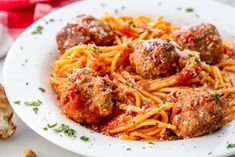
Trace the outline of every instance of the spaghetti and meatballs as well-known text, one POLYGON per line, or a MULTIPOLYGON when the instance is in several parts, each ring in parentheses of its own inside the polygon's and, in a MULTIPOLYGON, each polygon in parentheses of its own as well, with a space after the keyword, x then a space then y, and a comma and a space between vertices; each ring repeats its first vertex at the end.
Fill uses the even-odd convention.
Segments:
POLYGON ((128 140, 143 140, 152 141, 196 137, 214 132, 229 122, 234 119, 235 106, 235 47, 232 42, 223 40, 215 26, 209 23, 200 23, 196 25, 177 27, 159 17, 155 21, 145 16, 134 17, 126 16, 115 17, 107 14, 99 19, 89 15, 79 15, 58 32, 56 38, 60 55, 54 64, 50 81, 56 93, 61 109, 67 117, 93 130, 103 134, 128 140))

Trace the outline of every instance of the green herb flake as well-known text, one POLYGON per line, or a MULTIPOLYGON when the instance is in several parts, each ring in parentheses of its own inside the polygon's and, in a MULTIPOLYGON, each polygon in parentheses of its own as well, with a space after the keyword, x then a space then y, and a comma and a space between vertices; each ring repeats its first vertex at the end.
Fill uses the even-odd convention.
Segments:
POLYGON ((65 135, 69 137, 76 137, 75 133, 77 132, 73 129, 66 129, 64 132, 65 135))
POLYGON ((95 54, 97 54, 97 52, 99 49, 99 47, 95 46, 92 47, 92 52, 95 54))
POLYGON ((51 22, 54 22, 56 20, 52 18, 48 20, 51 22))
POLYGON ((24 102, 25 105, 30 106, 39 106, 43 103, 39 100, 35 101, 27 102, 24 102))
POLYGON ((195 45, 196 44, 199 43, 202 39, 202 37, 196 37, 194 40, 195 45))
POLYGON ((209 152, 208 155, 210 155, 214 152, 209 152))
POLYGON ((33 110, 36 115, 38 112, 38 107, 34 107, 33 110))
POLYGON ((39 25, 39 26, 36 27, 36 31, 35 29, 32 33, 32 35, 41 34, 42 34, 43 27, 39 25))
POLYGON ((142 34, 146 31, 144 30, 145 31, 138 32, 138 34, 142 34))
POLYGON ((130 148, 125 149, 128 151, 129 151, 132 149, 130 148))
POLYGON ((163 101, 163 105, 165 105, 169 103, 165 98, 163 101))
POLYGON ((227 149, 234 148, 235 148, 235 144, 231 143, 227 145, 227 149))
POLYGON ((148 142, 148 144, 155 145, 155 143, 153 142, 148 142))
POLYGON ((222 94, 218 93, 215 93, 211 96, 215 96, 214 97, 216 104, 218 104, 220 99, 220 95, 222 94))
POLYGON ((57 126, 57 123, 53 123, 55 124, 48 124, 47 127, 49 128, 53 128, 57 126))
POLYGON ((21 104, 21 101, 17 100, 18 101, 14 101, 13 103, 19 105, 21 104))
POLYGON ((57 128, 53 130, 58 133, 62 133, 67 136, 70 137, 76 137, 75 133, 76 135, 76 131, 75 130, 70 128, 68 125, 62 124, 57 128))
POLYGON ((195 10, 192 8, 186 8, 186 12, 193 12, 195 10))
POLYGON ((195 55, 191 54, 188 54, 188 57, 193 57, 195 55))
POLYGON ((201 64, 201 63, 200 59, 196 57, 195 60, 195 61, 197 64, 201 64))
POLYGON ((47 91, 43 88, 41 87, 37 88, 43 93, 47 91))
POLYGON ((114 13, 117 14, 118 13, 118 9, 114 9, 114 13))
POLYGON ((134 28, 135 26, 135 25, 134 21, 131 21, 127 23, 129 24, 127 25, 131 26, 131 24, 134 28))
POLYGON ((87 142, 89 141, 89 137, 83 135, 83 136, 80 137, 81 140, 87 142))
POLYGON ((46 127, 44 127, 43 130, 47 131, 49 129, 46 127))

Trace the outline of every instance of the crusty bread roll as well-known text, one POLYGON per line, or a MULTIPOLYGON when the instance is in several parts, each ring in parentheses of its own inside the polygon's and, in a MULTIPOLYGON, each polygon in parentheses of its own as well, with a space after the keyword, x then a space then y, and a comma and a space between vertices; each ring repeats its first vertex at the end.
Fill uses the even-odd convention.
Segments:
POLYGON ((14 133, 16 129, 16 126, 13 124, 12 119, 13 113, 13 109, 12 109, 6 96, 5 93, 3 86, 0 83, 0 137, 1 139, 5 139, 11 137, 14 133))

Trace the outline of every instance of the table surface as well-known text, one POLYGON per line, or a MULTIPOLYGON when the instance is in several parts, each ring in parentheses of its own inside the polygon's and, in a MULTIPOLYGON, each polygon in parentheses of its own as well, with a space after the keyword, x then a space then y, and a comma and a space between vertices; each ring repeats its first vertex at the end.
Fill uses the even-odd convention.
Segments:
MULTIPOLYGON (((0 156, 4 155, 6 157, 22 157, 22 153, 24 149, 28 148, 32 148, 37 153, 39 157, 54 157, 52 156, 61 157, 79 157, 79 156, 55 145, 40 136, 33 131, 21 120, 19 118, 17 115, 14 115, 13 122, 17 125, 17 129, 15 135, 11 138, 7 140, 0 141, 0 156)), ((235 0, 214 0, 231 5, 235 7, 235 0)), ((0 60, 0 74, 2 74, 2 71, 4 62, 4 58, 0 60)), ((0 75, 0 81, 2 84, 3 80, 2 75, 0 75)))

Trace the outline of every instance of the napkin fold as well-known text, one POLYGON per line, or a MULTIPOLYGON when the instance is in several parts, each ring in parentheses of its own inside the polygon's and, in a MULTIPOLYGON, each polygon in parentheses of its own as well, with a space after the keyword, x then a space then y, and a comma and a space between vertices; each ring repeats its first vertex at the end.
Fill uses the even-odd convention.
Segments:
POLYGON ((69 4, 79 1, 80 0, 4 0, 0 1, 0 58, 5 56, 13 42, 20 34, 25 29, 35 21, 39 19, 52 11, 69 4))

